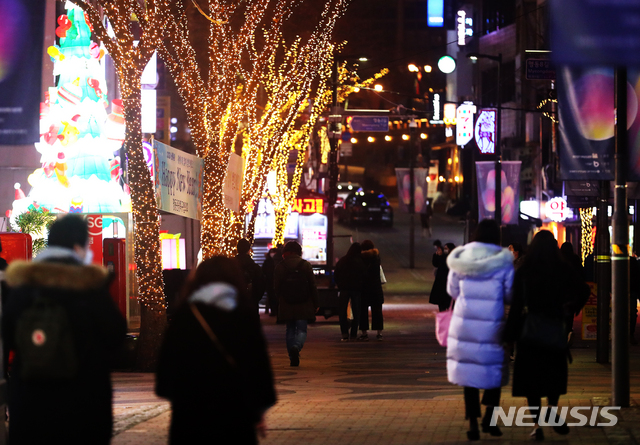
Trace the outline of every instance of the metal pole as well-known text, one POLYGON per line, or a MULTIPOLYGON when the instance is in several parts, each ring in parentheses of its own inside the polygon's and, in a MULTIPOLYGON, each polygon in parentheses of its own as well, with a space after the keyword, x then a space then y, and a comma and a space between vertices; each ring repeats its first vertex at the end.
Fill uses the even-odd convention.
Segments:
POLYGON ((414 222, 415 214, 415 191, 414 176, 415 154, 414 145, 416 142, 416 125, 415 118, 411 116, 409 124, 410 130, 409 153, 409 166, 410 184, 409 188, 410 194, 409 211, 410 219, 409 242, 409 268, 411 269, 415 268, 415 220, 414 222))
POLYGON ((597 298, 597 328, 596 361, 602 364, 609 362, 609 324, 610 302, 611 274, 610 243, 609 239, 608 220, 609 181, 600 181, 600 194, 598 202, 596 225, 596 266, 597 298))
POLYGON ((332 70, 332 109, 329 124, 333 132, 330 141, 329 164, 329 194, 328 192, 329 201, 327 211, 327 224, 326 269, 329 274, 333 268, 334 246, 334 209, 337 193, 336 187, 337 177, 337 146, 339 129, 341 128, 341 117, 337 122, 338 106, 337 92, 338 84, 338 61, 334 54, 332 70))
POLYGON ((612 401, 614 406, 629 407, 630 399, 629 344, 630 339, 629 269, 629 237, 626 182, 627 122, 627 73, 626 68, 617 68, 615 77, 616 105, 615 149, 615 176, 614 209, 612 221, 613 230, 612 261, 612 280, 613 284, 612 293, 613 306, 612 323, 612 401))
POLYGON ((501 177, 502 173, 501 158, 501 80, 500 75, 501 77, 502 54, 500 53, 497 58, 498 64, 497 87, 497 107, 495 153, 496 158, 495 165, 495 219, 501 227, 502 224, 502 215, 501 206, 502 202, 501 193, 501 177))

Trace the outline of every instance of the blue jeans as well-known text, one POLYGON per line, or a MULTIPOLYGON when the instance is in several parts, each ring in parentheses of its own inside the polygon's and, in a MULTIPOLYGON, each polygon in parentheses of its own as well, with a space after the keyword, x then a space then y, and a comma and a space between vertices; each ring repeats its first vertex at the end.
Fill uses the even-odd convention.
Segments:
POLYGON ((293 321, 286 321, 286 343, 287 349, 289 352, 292 348, 296 348, 299 352, 303 346, 307 336, 307 330, 308 320, 295 320, 293 321))

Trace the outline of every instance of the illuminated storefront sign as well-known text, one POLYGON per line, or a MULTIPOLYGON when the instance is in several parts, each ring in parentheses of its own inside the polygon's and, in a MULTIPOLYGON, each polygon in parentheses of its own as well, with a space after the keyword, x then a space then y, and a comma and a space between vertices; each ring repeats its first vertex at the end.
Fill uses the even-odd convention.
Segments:
POLYGON ((545 205, 545 209, 546 217, 551 220, 557 222, 562 222, 573 215, 573 213, 567 205, 566 200, 560 197, 556 197, 549 200, 545 205))
POLYGON ((495 153, 496 120, 497 111, 494 109, 482 109, 475 124, 475 137, 476 143, 481 153, 485 154, 490 153, 495 153))
POLYGON ((467 12, 464 10, 459 10, 457 13, 457 29, 458 45, 462 46, 466 45, 466 37, 473 37, 473 19, 467 16, 467 12))
POLYGON ((292 206, 291 211, 294 212, 304 214, 323 213, 324 205, 324 200, 321 198, 296 198, 292 206))
POLYGON ((471 102, 465 102, 457 108, 456 115, 456 144, 462 146, 463 146, 473 139, 473 116, 476 111, 476 106, 471 102))

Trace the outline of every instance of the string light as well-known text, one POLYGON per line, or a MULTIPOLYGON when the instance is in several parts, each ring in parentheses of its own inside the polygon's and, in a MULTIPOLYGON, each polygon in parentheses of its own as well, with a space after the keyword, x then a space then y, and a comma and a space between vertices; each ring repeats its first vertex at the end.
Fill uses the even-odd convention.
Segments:
MULTIPOLYGON (((539 110, 543 108, 547 103, 553 103, 557 104, 559 100, 555 99, 543 99, 539 104, 537 108, 539 110)), ((559 123, 559 121, 552 113, 545 111, 542 112, 543 116, 548 118, 550 119, 555 123, 559 123)))
POLYGON ((590 208, 580 208, 581 232, 581 241, 582 263, 584 265, 586 257, 593 252, 593 244, 592 240, 593 230, 593 208, 589 207, 590 208))

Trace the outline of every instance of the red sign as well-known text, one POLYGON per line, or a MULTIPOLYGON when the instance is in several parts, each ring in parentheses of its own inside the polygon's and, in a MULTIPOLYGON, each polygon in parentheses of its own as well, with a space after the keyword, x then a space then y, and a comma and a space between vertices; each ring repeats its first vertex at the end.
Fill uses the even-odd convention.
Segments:
POLYGON ((294 202, 291 211, 303 214, 323 213, 324 205, 324 200, 321 198, 297 198, 294 202))
POLYGON ((93 258, 92 263, 94 264, 103 265, 103 238, 102 234, 103 230, 103 219, 102 215, 90 214, 92 215, 87 215, 87 220, 89 228, 89 241, 90 247, 93 252, 93 258))

